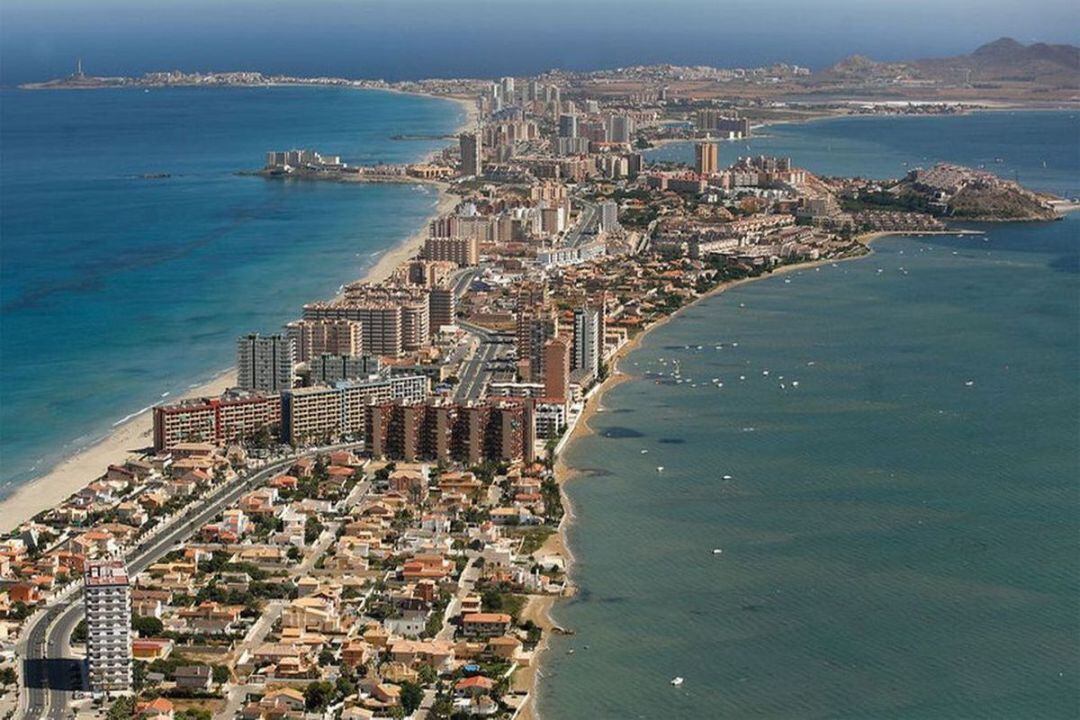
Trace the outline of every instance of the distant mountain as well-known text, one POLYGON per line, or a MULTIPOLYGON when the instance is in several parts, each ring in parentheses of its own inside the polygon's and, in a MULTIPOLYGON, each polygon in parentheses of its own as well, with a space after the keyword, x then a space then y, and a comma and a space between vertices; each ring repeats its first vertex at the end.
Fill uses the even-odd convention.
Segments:
POLYGON ((861 56, 852 56, 815 75, 815 79, 822 82, 923 81, 972 84, 980 83, 1020 82, 1060 88, 1080 88, 1080 48, 1072 45, 1056 45, 1041 43, 1025 45, 1011 38, 1002 38, 977 48, 972 54, 944 58, 926 59, 901 62, 880 62, 861 56))

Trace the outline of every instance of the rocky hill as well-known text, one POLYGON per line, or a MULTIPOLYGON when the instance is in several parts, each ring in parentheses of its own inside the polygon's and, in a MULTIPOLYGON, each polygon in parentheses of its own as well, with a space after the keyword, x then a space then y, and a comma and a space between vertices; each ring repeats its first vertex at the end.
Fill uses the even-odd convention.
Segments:
POLYGON ((970 54, 944 58, 914 60, 902 62, 879 62, 863 56, 854 56, 844 59, 827 69, 814 74, 813 80, 820 83, 924 81, 965 84, 1012 82, 1032 83, 1042 86, 1080 91, 1080 48, 1072 45, 1059 45, 1040 43, 1025 45, 1011 38, 1002 38, 978 48, 970 54))

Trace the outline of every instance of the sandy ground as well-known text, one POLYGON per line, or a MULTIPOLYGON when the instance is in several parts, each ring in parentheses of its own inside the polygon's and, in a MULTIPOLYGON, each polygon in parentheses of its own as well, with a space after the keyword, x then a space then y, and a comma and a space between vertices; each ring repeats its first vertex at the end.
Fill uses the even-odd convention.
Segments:
MULTIPOLYGON (((152 445, 152 412, 147 411, 118 426, 105 438, 64 460, 47 474, 20 487, 12 495, 0 500, 0 533, 7 533, 42 511, 59 505, 68 497, 103 474, 109 465, 122 463, 134 454, 152 445)), ((458 198, 448 193, 446 184, 438 184, 439 194, 436 206, 428 220, 410 237, 381 256, 361 279, 377 282, 388 277, 398 265, 415 255, 427 235, 427 227, 430 220, 453 209, 458 198)), ((218 395, 235 384, 235 371, 228 371, 176 399, 218 395)), ((460 103, 467 116, 460 129, 475 126, 477 113, 475 103, 467 99, 449 98, 460 103)))

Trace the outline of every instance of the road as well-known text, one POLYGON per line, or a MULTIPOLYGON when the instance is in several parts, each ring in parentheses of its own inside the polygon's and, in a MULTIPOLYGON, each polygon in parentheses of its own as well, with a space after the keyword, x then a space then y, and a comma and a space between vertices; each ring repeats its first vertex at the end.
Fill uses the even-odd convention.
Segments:
MULTIPOLYGON (((274 624, 282 614, 286 604, 284 600, 270 600, 259 617, 235 652, 239 655, 242 648, 255 648, 262 644, 274 624)), ((234 718, 237 711, 240 710, 248 693, 254 686, 246 684, 236 684, 231 687, 226 697, 226 705, 213 716, 217 718, 234 718)))
POLYGON ((490 364, 499 358, 501 353, 508 346, 495 342, 494 333, 485 328, 462 321, 458 323, 463 329, 479 338, 480 344, 472 358, 462 363, 459 375, 459 382, 455 390, 454 397, 455 401, 460 402, 477 399, 482 397, 491 375, 490 364))
POLYGON ((576 247, 583 244, 592 239, 598 229, 599 217, 599 210, 598 205, 582 200, 582 208, 576 228, 567 234, 564 245, 568 247, 576 247))
MULTIPOLYGON (((65 656, 71 634, 83 615, 81 588, 59 602, 33 621, 25 630, 24 673, 26 693, 25 718, 36 720, 40 718, 65 718, 69 693, 78 687, 78 676, 71 673, 80 664, 65 656)), ((238 479, 223 489, 190 507, 169 526, 135 548, 126 558, 129 576, 134 576, 159 559, 246 492, 291 466, 299 456, 319 454, 338 449, 351 449, 360 446, 354 443, 313 450, 275 462, 247 477, 238 479)))

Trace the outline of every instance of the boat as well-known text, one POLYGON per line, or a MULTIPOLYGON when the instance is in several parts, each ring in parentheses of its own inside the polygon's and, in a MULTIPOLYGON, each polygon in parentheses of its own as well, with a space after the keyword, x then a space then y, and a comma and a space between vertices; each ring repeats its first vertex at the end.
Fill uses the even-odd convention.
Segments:
POLYGON ((729 481, 733 479, 733 476, 726 474, 722 476, 722 480, 729 481))
POLYGON ((643 449, 639 452, 642 454, 647 454, 648 452, 648 450, 647 449, 643 449))
POLYGON ((970 380, 965 382, 965 386, 970 387, 974 385, 974 381, 973 381, 970 380))
POLYGON ((658 473, 663 472, 664 468, 664 466, 657 466, 656 470, 658 473))
POLYGON ((682 685, 685 680, 681 677, 677 676, 671 680, 670 684, 677 687, 682 685))
POLYGON ((712 554, 717 555, 718 555, 722 554, 723 550, 719 548, 715 548, 712 550, 712 554))

